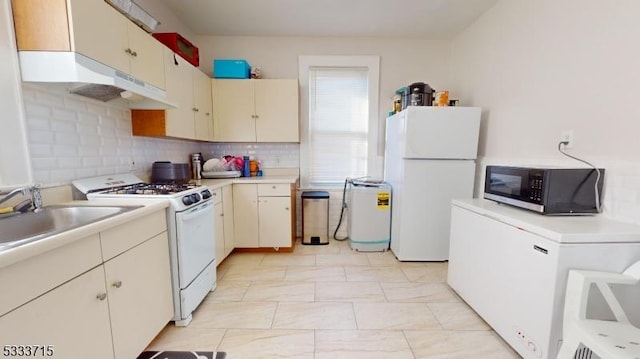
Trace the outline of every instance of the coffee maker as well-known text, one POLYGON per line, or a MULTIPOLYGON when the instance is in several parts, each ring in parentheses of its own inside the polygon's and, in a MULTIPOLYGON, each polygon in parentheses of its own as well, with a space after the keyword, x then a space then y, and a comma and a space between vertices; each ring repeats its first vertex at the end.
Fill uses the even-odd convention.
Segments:
POLYGON ((432 106, 434 90, 429 85, 422 82, 416 82, 408 86, 408 88, 410 99, 410 106, 432 106))

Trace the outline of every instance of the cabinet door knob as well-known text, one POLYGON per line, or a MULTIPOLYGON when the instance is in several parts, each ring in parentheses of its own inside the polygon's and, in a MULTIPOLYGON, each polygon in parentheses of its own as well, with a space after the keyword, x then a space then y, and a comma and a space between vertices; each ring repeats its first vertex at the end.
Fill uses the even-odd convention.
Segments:
POLYGON ((285 211, 286 209, 288 212, 289 208, 290 207, 285 207, 285 211))
POLYGON ((107 294, 105 293, 100 293, 95 297, 101 301, 103 301, 107 298, 107 294))
POLYGON ((224 217, 224 213, 222 213, 221 212, 220 217, 224 217))
POLYGON ((125 49, 125 53, 129 54, 130 55, 132 54, 132 50, 130 48, 126 48, 128 49, 125 49))
POLYGON ((274 184, 272 187, 272 189, 276 189, 277 188, 274 184))
POLYGON ((116 281, 113 283, 113 287, 118 288, 120 288, 122 286, 122 282, 120 281, 116 281))
POLYGON ((210 116, 210 113, 208 112, 207 111, 206 116, 210 116))
POLYGON ((197 112, 199 111, 199 109, 195 107, 194 108, 193 106, 192 111, 197 112))
POLYGON ((137 52, 134 51, 130 54, 134 57, 137 57, 137 52))

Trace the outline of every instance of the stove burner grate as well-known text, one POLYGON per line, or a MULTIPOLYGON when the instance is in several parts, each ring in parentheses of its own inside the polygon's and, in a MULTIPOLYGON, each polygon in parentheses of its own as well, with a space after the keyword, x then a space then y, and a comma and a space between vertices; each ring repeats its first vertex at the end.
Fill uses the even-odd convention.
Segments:
POLYGON ((170 184, 148 183, 139 183, 131 185, 117 187, 100 192, 106 194, 151 195, 166 195, 173 194, 189 190, 198 187, 198 185, 192 184, 170 184))

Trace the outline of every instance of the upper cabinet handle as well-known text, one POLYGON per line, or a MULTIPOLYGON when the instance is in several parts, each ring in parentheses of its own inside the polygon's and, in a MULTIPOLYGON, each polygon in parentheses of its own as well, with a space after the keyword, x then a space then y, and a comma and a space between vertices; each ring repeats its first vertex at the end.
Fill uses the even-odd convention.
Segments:
POLYGON ((120 288, 122 286, 122 282, 120 281, 116 281, 113 283, 113 287, 118 288, 120 288))

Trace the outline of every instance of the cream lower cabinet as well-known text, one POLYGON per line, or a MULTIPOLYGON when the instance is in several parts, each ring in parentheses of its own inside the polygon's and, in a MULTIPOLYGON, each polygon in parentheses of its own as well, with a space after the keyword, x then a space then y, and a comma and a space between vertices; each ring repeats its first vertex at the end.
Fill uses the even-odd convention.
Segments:
POLYGON ((233 196, 232 185, 229 185, 213 190, 215 194, 214 216, 215 230, 215 237, 216 265, 219 265, 233 250, 235 248, 233 215, 233 196))
POLYGON ((224 257, 226 258, 233 250, 236 246, 235 242, 234 223, 234 211, 233 190, 233 186, 229 185, 222 188, 223 204, 222 202, 224 219, 223 221, 224 225, 224 257))
POLYGON ((117 359, 134 359, 163 328, 173 315, 170 269, 165 215, 164 211, 127 223, 110 230, 96 234, 38 256, 0 269, 0 281, 8 298, 0 301, 0 330, 0 345, 30 345, 45 346, 37 352, 52 350, 54 355, 33 355, 29 356, 74 359, 94 358, 117 359), (92 269, 86 269, 91 263, 92 269))
POLYGON ((215 254, 216 266, 220 265, 220 264, 225 257, 225 249, 224 216, 224 210, 222 193, 222 189, 218 188, 218 189, 213 190, 215 197, 215 201, 213 214, 214 228, 215 254))
MULTIPOLYGON (((0 318, 0 345, 28 345, 51 346, 54 354, 47 356, 54 358, 77 359, 93 358, 100 359, 110 359, 114 358, 111 336, 109 309, 104 278, 104 268, 99 266, 37 298, 0 318)), ((35 355, 43 359, 47 355, 35 355)), ((42 353, 39 348, 38 354, 42 353)))
POLYGON ((283 248, 292 246, 291 233, 291 197, 259 197, 258 209, 259 221, 259 246, 264 247, 283 248))
POLYGON ((233 191, 234 219, 234 225, 235 245, 239 248, 259 248, 258 209, 257 184, 233 184, 233 191))
POLYGON ((140 353, 165 325, 173 315, 173 305, 171 293, 171 275, 169 269, 169 256, 166 231, 149 240, 106 262, 104 265, 114 350, 116 359, 136 358, 140 353))
POLYGON ((292 248, 293 241, 292 226, 295 214, 292 200, 290 184, 270 184, 234 184, 234 219, 236 248, 274 248, 278 250, 282 248, 292 248))
POLYGON ((213 132, 215 141, 236 142, 299 142, 298 87, 297 79, 264 79, 236 80, 214 79, 212 83, 212 95, 214 107, 213 132))

